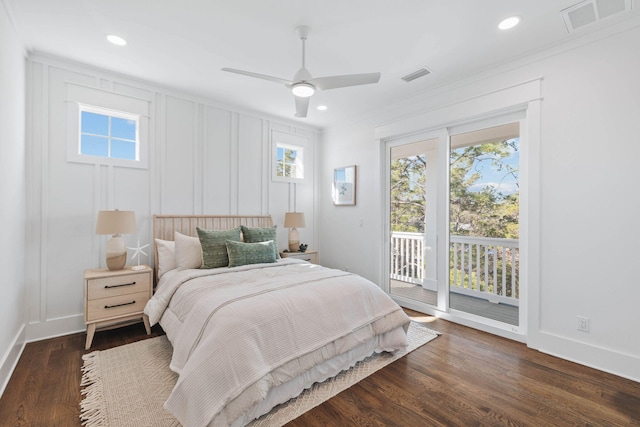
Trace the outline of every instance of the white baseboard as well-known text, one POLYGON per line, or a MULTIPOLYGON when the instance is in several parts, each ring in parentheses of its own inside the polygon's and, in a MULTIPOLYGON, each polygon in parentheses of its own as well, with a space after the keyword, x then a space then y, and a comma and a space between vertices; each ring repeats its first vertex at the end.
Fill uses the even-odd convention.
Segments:
POLYGON ((0 397, 1 397, 21 356, 26 344, 26 329, 24 324, 23 324, 6 353, 3 356, 0 363, 0 397))
POLYGON ((84 319, 82 314, 79 314, 66 317, 51 319, 45 321, 29 323, 26 329, 26 341, 31 342, 85 331, 87 326, 84 323, 84 319))
POLYGON ((545 332, 539 332, 536 341, 538 351, 595 369, 629 379, 633 381, 640 382, 640 357, 633 355, 620 352, 607 348, 581 342, 575 340, 545 332))

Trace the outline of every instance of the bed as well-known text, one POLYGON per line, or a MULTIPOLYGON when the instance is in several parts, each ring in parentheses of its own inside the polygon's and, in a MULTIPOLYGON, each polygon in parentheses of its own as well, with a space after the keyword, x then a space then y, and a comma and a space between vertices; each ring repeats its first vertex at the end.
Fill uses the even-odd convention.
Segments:
POLYGON ((376 352, 405 350, 407 343, 406 333, 410 320, 400 307, 376 285, 358 275, 305 262, 298 259, 279 257, 276 244, 276 229, 270 216, 192 216, 154 215, 154 225, 156 290, 145 309, 152 325, 159 322, 173 346, 171 368, 180 376, 164 407, 185 426, 243 426, 300 393, 314 383, 326 380, 376 352))

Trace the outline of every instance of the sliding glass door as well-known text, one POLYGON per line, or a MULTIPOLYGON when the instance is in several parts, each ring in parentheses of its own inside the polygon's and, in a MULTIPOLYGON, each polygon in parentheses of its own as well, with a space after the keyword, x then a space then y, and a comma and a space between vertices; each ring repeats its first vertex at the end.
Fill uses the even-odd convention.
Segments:
POLYGON ((416 142, 389 144, 388 149, 389 162, 387 170, 389 194, 387 194, 389 202, 389 288, 392 295, 420 303, 437 306, 438 300, 436 233, 438 154, 438 139, 429 139, 416 142))
POLYGON ((520 129, 524 113, 513 114, 438 130, 420 135, 385 142, 387 239, 385 245, 385 274, 390 295, 403 306, 474 325, 484 325, 492 331, 502 330, 521 335, 522 325, 520 277, 521 264, 520 247, 520 158, 521 150, 520 129))
POLYGON ((451 135, 449 155, 449 308, 515 326, 519 325, 519 237, 520 151, 519 122, 505 124, 451 135))

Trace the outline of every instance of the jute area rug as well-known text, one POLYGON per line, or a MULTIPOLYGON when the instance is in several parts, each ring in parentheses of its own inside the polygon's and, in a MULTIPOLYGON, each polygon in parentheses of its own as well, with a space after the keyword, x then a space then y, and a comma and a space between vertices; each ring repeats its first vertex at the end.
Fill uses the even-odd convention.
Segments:
MULTIPOLYGON (((163 404, 171 392, 177 380, 177 375, 168 368, 173 350, 165 335, 102 351, 96 351, 83 356, 84 363, 81 386, 84 398, 80 404, 82 425, 89 427, 138 427, 147 426, 151 427, 180 426, 179 422, 163 408, 163 404)), ((409 345, 407 351, 396 354, 383 353, 372 356, 358 363, 350 369, 322 383, 317 383, 297 397, 275 408, 269 413, 252 422, 250 427, 272 427, 281 426, 332 397, 387 365, 437 337, 440 334, 412 321, 408 333, 409 345)))

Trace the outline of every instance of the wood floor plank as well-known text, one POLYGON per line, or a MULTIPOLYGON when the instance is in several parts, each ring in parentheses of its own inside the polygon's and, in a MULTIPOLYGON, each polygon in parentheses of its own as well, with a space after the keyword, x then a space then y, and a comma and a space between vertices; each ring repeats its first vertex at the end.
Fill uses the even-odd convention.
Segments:
MULTIPOLYGON (((525 345, 408 310, 409 314, 425 321, 428 327, 442 332, 441 336, 391 364, 289 423, 287 427, 354 426, 373 427, 460 426, 640 426, 640 384, 529 349, 525 345)), ((28 344, 0 401, 0 426, 61 426, 80 427, 79 410, 82 355, 89 352, 84 350, 85 334, 76 334, 28 344)), ((141 324, 97 333, 90 351, 103 350, 148 338, 141 324)), ((152 328, 152 336, 164 334, 158 326, 152 328)))
POLYGON ((44 375, 46 361, 48 360, 50 351, 50 345, 46 342, 40 342, 26 347, 7 386, 0 402, 0 420, 6 420, 7 425, 18 426, 25 426, 38 425, 36 420, 39 392, 44 383, 44 375), (13 397, 9 404, 4 405, 5 396, 13 397))

